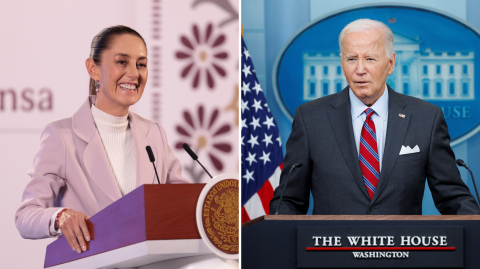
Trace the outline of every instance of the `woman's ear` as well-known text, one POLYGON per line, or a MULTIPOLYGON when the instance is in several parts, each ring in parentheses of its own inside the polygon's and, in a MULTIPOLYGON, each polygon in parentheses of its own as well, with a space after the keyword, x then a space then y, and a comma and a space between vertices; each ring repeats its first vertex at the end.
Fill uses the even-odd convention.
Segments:
POLYGON ((98 67, 95 63, 93 59, 92 58, 88 58, 85 63, 87 70, 87 71, 92 79, 95 81, 101 80, 100 79, 99 69, 98 67))

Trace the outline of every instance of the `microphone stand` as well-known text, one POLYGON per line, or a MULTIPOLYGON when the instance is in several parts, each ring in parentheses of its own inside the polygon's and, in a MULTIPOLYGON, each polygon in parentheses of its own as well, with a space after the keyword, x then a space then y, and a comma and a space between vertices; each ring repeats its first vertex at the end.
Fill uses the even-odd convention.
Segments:
POLYGON ((464 167, 469 171, 472 178, 472 182, 473 182, 477 198, 477 202, 478 200, 480 203, 480 201, 477 188, 476 185, 472 171, 470 170, 466 164, 465 165, 464 167))
POLYGON ((294 168, 298 167, 296 166, 301 167, 302 165, 302 163, 298 162, 294 164, 290 170, 288 175, 287 177, 287 181, 286 181, 282 191, 280 199, 276 210, 275 215, 278 215, 279 208, 281 203, 283 199, 284 193, 290 177, 290 175, 294 168))
POLYGON ((480 201, 477 188, 476 185, 472 171, 471 171, 466 163, 461 159, 457 159, 456 162, 457 165, 465 167, 469 172, 472 178, 472 182, 473 182, 477 198, 477 202, 480 203, 480 201))

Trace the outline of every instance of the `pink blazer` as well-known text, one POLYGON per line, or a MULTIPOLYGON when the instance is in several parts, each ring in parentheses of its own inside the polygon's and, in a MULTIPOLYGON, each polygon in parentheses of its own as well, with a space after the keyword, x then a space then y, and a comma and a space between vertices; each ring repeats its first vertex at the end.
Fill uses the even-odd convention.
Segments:
MULTIPOLYGON (((15 220, 16 226, 22 237, 33 239, 51 237, 49 230, 50 219, 59 207, 67 207, 86 214, 92 216, 118 199, 122 197, 108 158, 91 113, 91 106, 95 101, 95 97, 90 96, 72 117, 63 119, 47 124, 42 133, 40 146, 35 156, 33 167, 28 173, 31 179, 24 191, 21 204, 16 213, 15 220)), ((164 129, 157 123, 143 118, 130 111, 129 116, 131 128, 135 142, 136 164, 136 187, 146 184, 153 184, 157 182, 153 168, 145 149, 147 145, 151 147, 155 157, 155 163, 161 183, 192 183, 181 176, 181 165, 169 146, 164 129)))

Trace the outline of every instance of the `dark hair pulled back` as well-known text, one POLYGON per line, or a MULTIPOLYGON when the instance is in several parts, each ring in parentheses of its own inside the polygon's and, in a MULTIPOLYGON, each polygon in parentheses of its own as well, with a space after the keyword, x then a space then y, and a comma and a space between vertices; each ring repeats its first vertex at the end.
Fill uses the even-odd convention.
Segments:
MULTIPOLYGON (((114 38, 121 35, 128 34, 136 36, 140 38, 146 46, 146 44, 142 36, 136 31, 129 27, 121 25, 113 26, 104 29, 97 34, 93 39, 91 45, 91 49, 90 56, 97 65, 101 65, 101 58, 104 51, 110 49, 112 45, 114 38)), ((95 81, 90 77, 89 92, 90 95, 96 95, 95 81)))

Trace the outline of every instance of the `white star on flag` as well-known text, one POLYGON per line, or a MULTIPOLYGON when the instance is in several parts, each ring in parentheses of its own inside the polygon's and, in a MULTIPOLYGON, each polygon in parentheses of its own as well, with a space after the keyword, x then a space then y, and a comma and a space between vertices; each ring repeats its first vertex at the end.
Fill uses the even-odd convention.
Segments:
POLYGON ((252 155, 249 151, 248 153, 248 157, 244 160, 248 161, 250 166, 251 166, 252 162, 257 162, 255 158, 256 154, 256 153, 252 155))
POLYGON ((268 131, 270 127, 274 127, 276 125, 273 123, 274 117, 273 119, 273 115, 270 119, 267 115, 266 117, 266 121, 262 123, 265 125, 267 125, 267 129, 268 131))
POLYGON ((263 143, 264 141, 266 145, 265 146, 265 147, 269 147, 268 146, 269 143, 273 144, 272 139, 272 135, 268 136, 269 135, 265 134, 264 133, 265 137, 262 141, 263 143))
POLYGON ((254 180, 253 176, 254 172, 253 170, 251 173, 247 170, 246 169, 246 174, 242 177, 245 178, 247 181, 247 185, 251 179, 253 182, 254 180))
POLYGON ((267 107, 268 111, 269 113, 270 111, 270 110, 267 103, 265 103, 264 106, 267 107))
POLYGON ((244 49, 244 53, 246 60, 247 58, 247 61, 250 56, 249 52, 245 47, 244 49))
POLYGON ((251 148, 252 148, 256 145, 259 145, 258 140, 257 142, 258 136, 254 136, 252 134, 250 140, 249 140, 246 142, 251 144, 251 148))
POLYGON ((257 95, 259 94, 259 90, 260 91, 264 92, 263 91, 259 83, 255 81, 255 87, 254 85, 253 90, 255 90, 257 95))
POLYGON ((250 91, 249 84, 250 86, 250 83, 246 84, 244 81, 241 89, 241 90, 244 95, 248 92, 250 91))
MULTIPOLYGON (((243 119, 241 122, 241 128, 248 128, 247 124, 246 123, 246 119, 243 119)), ((243 111, 242 112, 243 114, 243 111)))
POLYGON ((261 129, 261 125, 259 123, 260 118, 257 118, 257 119, 254 117, 252 117, 252 122, 249 124, 254 126, 253 127, 254 131, 256 128, 256 127, 260 127, 261 129))
POLYGON ((280 137, 279 136, 276 140, 279 142, 279 146, 281 146, 282 145, 280 137))
POLYGON ((244 102, 242 99, 241 102, 242 100, 241 105, 242 112, 243 114, 245 109, 250 110, 247 105, 248 105, 248 103, 249 101, 244 102))
POLYGON ((244 63, 244 67, 242 71, 243 72, 244 72, 246 78, 250 73, 251 76, 250 66, 248 66, 245 64, 244 63))
POLYGON ((259 157, 259 159, 264 161, 264 165, 268 162, 270 162, 270 157, 269 159, 270 153, 266 154, 264 150, 263 152, 263 156, 261 157, 259 157))
POLYGON ((254 105, 253 103, 252 107, 255 108, 255 113, 259 112, 258 111, 258 109, 264 110, 263 109, 261 105, 261 100, 258 100, 258 103, 256 99, 254 99, 254 105))

